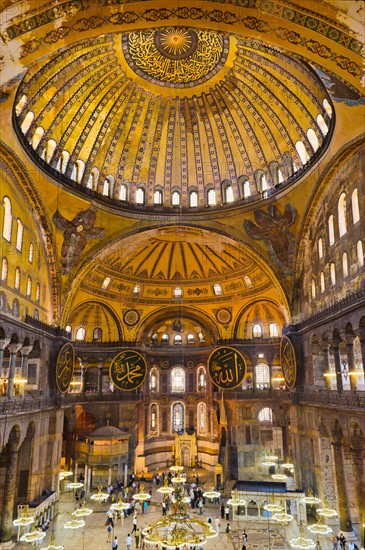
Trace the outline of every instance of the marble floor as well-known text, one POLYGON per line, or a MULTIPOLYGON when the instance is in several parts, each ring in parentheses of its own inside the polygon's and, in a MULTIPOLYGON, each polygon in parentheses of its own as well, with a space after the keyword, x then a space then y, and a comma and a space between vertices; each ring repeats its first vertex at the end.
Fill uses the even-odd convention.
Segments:
MULTIPOLYGON (((110 504, 99 504, 88 500, 86 506, 94 510, 92 514, 86 518, 86 527, 74 530, 64 528, 64 523, 72 519, 71 513, 74 509, 74 502, 69 493, 65 492, 60 495, 58 514, 51 523, 46 535, 42 542, 37 548, 42 549, 47 547, 50 543, 50 535, 54 530, 55 538, 55 545, 62 545, 67 550, 111 550, 112 546, 107 540, 107 529, 106 524, 107 514, 110 504)), ((290 548, 289 542, 290 538, 299 536, 298 527, 294 521, 287 527, 266 522, 236 520, 230 520, 231 533, 227 536, 225 532, 226 521, 221 519, 220 532, 218 537, 208 540, 203 550, 242 550, 242 532, 245 527, 248 537, 247 550, 285 550, 290 548)), ((138 525, 141 529, 161 516, 161 495, 154 488, 150 505, 147 514, 138 513, 138 525)), ((131 532, 133 525, 133 515, 123 519, 116 520, 113 536, 118 536, 118 550, 126 550, 126 535, 131 532)), ((209 514, 213 519, 220 516, 219 505, 209 504, 202 515, 206 520, 209 514)), ((322 537, 321 542, 321 550, 332 550, 332 545, 329 538, 322 537)), ((16 546, 16 550, 31 550, 28 544, 19 542, 16 546)), ((136 548, 134 537, 131 550, 136 548)), ((304 536, 312 538, 308 531, 304 536)), ((198 512, 195 510, 191 510, 191 515, 198 512)))

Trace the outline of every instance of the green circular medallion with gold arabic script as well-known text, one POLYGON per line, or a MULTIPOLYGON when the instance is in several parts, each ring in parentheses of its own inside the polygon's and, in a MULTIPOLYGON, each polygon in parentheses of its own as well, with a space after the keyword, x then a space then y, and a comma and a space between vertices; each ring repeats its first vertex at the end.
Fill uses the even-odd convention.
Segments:
POLYGON ((110 378, 116 388, 125 391, 131 391, 139 387, 143 382, 147 373, 147 365, 143 356, 135 350, 124 350, 115 356, 110 366, 110 378))
POLYGON ((233 348, 224 346, 215 349, 209 357, 208 360, 208 372, 213 383, 220 388, 225 389, 232 389, 243 383, 242 382, 246 374, 246 366, 245 361, 240 352, 233 348))
POLYGON ((160 30, 143 30, 124 34, 122 40, 123 54, 128 64, 137 75, 155 84, 177 88, 191 87, 205 82, 214 75, 223 67, 229 52, 229 37, 219 32, 204 29, 196 30, 185 27, 167 27, 160 30))
POLYGON ((296 384, 297 374, 297 368, 295 351, 292 343, 287 336, 283 336, 281 340, 280 349, 280 361, 283 374, 286 384, 289 389, 294 389, 296 384))
POLYGON ((58 354, 56 365, 55 372, 56 385, 59 392, 64 393, 68 390, 73 376, 74 368, 74 362, 75 356, 74 349, 71 343, 65 343, 61 348, 58 354))

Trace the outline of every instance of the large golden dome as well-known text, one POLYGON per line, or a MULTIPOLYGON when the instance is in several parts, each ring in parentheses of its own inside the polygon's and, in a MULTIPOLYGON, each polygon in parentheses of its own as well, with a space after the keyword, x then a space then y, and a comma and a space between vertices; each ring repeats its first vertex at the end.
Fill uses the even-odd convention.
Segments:
POLYGON ((28 70, 18 90, 14 111, 14 123, 19 137, 31 156, 54 180, 115 208, 153 212, 175 211, 177 207, 192 212, 207 206, 231 206, 239 201, 251 201, 274 193, 303 175, 324 150, 333 126, 330 101, 324 86, 311 67, 298 59, 255 39, 214 30, 184 27, 162 27, 122 33, 108 33, 74 43, 35 62, 28 70))

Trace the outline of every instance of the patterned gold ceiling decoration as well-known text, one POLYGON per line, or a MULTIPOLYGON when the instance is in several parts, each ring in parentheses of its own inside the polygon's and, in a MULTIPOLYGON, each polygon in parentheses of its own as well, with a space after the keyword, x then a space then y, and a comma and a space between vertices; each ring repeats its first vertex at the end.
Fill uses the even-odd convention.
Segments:
POLYGON ((117 208, 134 210, 141 203, 150 212, 173 212, 173 194, 179 192, 179 207, 190 209, 191 192, 196 194, 195 207, 206 208, 209 188, 214 190, 216 207, 229 207, 231 203, 243 199, 248 187, 251 199, 261 197, 263 175, 269 193, 292 182, 306 171, 325 149, 330 138, 334 120, 329 112, 330 101, 324 86, 311 68, 296 58, 253 39, 212 31, 182 27, 165 27, 160 29, 101 35, 72 44, 40 60, 30 67, 19 87, 15 104, 14 121, 18 135, 30 155, 53 178, 101 202, 106 201, 117 208), (310 161, 302 160, 296 147, 298 141, 302 143, 310 161), (144 201, 138 203, 138 192, 143 187, 144 201), (231 188, 229 201, 224 195, 227 184, 231 188), (156 189, 161 193, 161 202, 156 202, 156 189))
POLYGON ((136 73, 151 82, 173 87, 187 87, 195 86, 204 82, 216 74, 226 61, 229 49, 229 38, 221 33, 207 30, 195 30, 182 27, 170 27, 160 30, 147 30, 123 34, 123 51, 127 62, 136 73))

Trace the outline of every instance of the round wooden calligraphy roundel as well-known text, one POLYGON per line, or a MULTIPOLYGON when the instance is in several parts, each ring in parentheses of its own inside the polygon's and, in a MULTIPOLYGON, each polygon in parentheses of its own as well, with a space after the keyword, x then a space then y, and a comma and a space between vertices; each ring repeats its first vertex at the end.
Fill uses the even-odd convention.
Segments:
POLYGON ((145 359, 141 354, 134 350, 124 350, 115 356, 110 366, 110 378, 116 388, 126 391, 131 391, 138 388, 144 382, 147 372, 147 365, 145 359))
POLYGON ((56 385, 59 392, 64 393, 68 390, 73 376, 74 368, 74 362, 75 356, 74 349, 71 343, 65 343, 61 348, 58 354, 55 371, 55 375, 56 385))
POLYGON ((246 374, 246 366, 245 361, 241 353, 235 349, 227 346, 221 346, 214 350, 208 359, 208 370, 210 378, 215 385, 223 389, 232 389, 242 384, 244 378, 246 374))
POLYGON ((286 385, 289 389, 293 389, 296 385, 297 373, 297 368, 295 352, 294 348, 290 340, 287 336, 283 336, 281 340, 280 349, 280 362, 284 378, 286 385))

